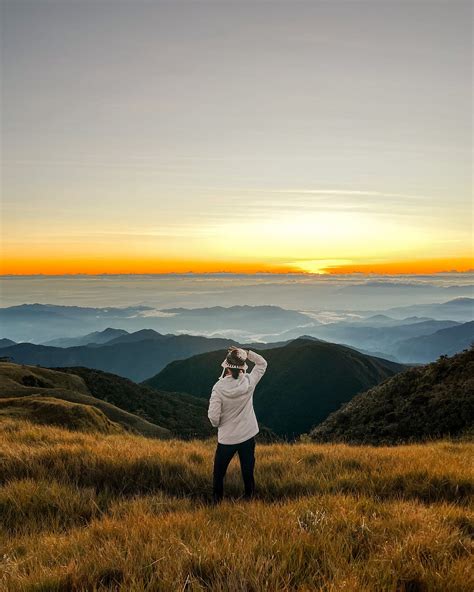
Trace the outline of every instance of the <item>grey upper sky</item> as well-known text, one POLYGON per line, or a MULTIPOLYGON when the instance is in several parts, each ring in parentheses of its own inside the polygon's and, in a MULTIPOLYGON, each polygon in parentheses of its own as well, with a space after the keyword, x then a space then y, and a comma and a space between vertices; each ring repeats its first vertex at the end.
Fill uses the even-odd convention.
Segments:
POLYGON ((60 252, 71 261, 99 255, 103 262, 132 255, 141 260, 175 259, 236 260, 235 245, 240 245, 240 260, 285 263, 318 260, 341 262, 468 256, 472 245, 471 161, 472 128, 471 3, 458 1, 353 1, 219 2, 80 0, 1 1, 2 84, 2 215, 5 255, 20 264, 27 255, 50 261, 60 252))

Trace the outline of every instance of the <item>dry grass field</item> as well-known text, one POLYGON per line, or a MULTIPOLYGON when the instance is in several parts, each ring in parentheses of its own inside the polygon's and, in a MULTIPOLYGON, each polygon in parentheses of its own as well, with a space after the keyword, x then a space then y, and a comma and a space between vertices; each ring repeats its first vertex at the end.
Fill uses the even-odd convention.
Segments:
POLYGON ((94 435, 34 425, 24 421, 4 419, 0 424, 0 590, 16 592, 121 590, 129 592, 148 591, 201 591, 238 592, 283 591, 379 592, 472 591, 474 587, 472 564, 474 518, 472 510, 473 478, 472 469, 473 443, 446 441, 396 447, 356 447, 310 443, 258 445, 256 475, 259 496, 254 502, 241 502, 238 464, 233 460, 226 482, 227 501, 216 508, 209 504, 214 441, 158 441, 130 435, 94 435))

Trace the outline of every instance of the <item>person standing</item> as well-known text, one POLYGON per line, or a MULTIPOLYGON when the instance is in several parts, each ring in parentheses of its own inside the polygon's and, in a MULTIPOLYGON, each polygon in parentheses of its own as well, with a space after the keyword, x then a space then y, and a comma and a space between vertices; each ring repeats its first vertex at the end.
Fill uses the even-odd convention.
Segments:
POLYGON ((260 431, 253 407, 253 394, 256 386, 266 371, 267 363, 263 357, 255 352, 233 346, 228 349, 227 356, 221 365, 223 369, 221 376, 212 388, 208 411, 208 417, 213 427, 218 427, 218 442, 215 454, 213 474, 213 500, 217 503, 222 500, 224 491, 224 479, 229 464, 236 452, 238 452, 244 486, 244 499, 250 499, 254 496, 255 488, 254 474, 255 458, 255 436, 260 431), (247 360, 256 364, 251 372, 247 373, 247 360))

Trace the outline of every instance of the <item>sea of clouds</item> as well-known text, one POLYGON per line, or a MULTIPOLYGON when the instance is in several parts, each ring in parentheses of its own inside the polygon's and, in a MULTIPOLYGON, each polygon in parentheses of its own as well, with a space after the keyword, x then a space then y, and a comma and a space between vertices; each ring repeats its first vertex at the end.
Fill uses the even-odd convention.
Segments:
POLYGON ((273 305, 313 313, 320 321, 344 318, 349 311, 380 311, 397 306, 442 302, 461 297, 472 297, 474 273, 460 273, 453 272, 428 275, 367 276, 359 274, 330 276, 326 275, 280 275, 270 274, 248 275, 224 274, 108 275, 93 276, 81 275, 59 276, 4 276, 0 278, 0 305, 4 307, 30 303, 102 307, 112 306, 117 307, 142 305, 155 309, 147 311, 148 315, 166 315, 162 309, 178 307, 191 308, 244 305, 273 305))

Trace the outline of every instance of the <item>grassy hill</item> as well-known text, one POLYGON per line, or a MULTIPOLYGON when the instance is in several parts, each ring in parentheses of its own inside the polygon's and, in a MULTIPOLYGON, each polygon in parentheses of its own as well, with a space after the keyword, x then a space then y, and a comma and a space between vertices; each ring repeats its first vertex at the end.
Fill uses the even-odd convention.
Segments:
POLYGON ((7 398, 0 398, 0 420, 7 418, 13 418, 27 420, 34 423, 63 427, 73 430, 79 430, 88 432, 109 433, 124 433, 124 429, 117 423, 110 421, 102 411, 94 406, 76 403, 51 397, 46 397, 30 395, 30 396, 7 398))
POLYGON ((111 590, 126 592, 159 591, 264 592, 328 591, 373 592, 469 592, 473 589, 472 556, 473 511, 470 503, 474 488, 468 465, 474 452, 473 444, 447 441, 421 445, 381 448, 306 443, 257 446, 257 500, 240 502, 241 486, 236 460, 232 462, 226 482, 228 500, 216 508, 209 505, 214 442, 158 441, 130 435, 92 435, 14 421, 1 421, 0 426, 0 448, 2 452, 0 496, 0 538, 1 542, 0 587, 7 592, 111 590))
POLYGON ((472 428, 474 424, 474 347, 451 358, 444 357, 426 366, 412 368, 357 396, 329 417, 312 431, 312 437, 320 441, 345 441, 354 443, 391 444, 402 441, 419 440, 449 435, 456 436, 472 428))
MULTIPOLYGON (((365 390, 406 368, 396 363, 362 354, 349 347, 307 339, 298 339, 284 346, 266 350, 262 352, 268 363, 268 370, 258 386, 254 399, 254 404, 258 419, 279 435, 290 437, 309 431, 313 426, 323 420, 343 403, 349 400, 357 393, 365 390)), ((212 388, 221 373, 220 363, 225 356, 225 349, 173 362, 157 375, 143 383, 153 388, 183 392, 208 399, 212 388)))
POLYGON ((42 422, 46 420, 48 409, 51 415, 52 423, 60 423, 60 417, 65 421, 64 426, 73 429, 78 425, 72 419, 75 411, 91 418, 95 418, 95 423, 102 421, 102 413, 112 424, 118 424, 127 430, 147 436, 162 438, 171 435, 168 430, 145 419, 121 409, 110 403, 93 396, 82 378, 77 375, 34 366, 21 365, 7 362, 0 362, 0 400, 7 399, 9 403, 4 403, 4 414, 9 406, 10 413, 16 417, 23 408, 23 413, 32 415, 41 413, 42 422), (74 404, 84 407, 90 407, 89 411, 72 406, 68 406, 67 403, 74 404), (15 406, 13 399, 20 399, 26 397, 30 399, 26 402, 17 401, 15 406), (37 401, 43 398, 48 399, 41 404, 37 401), (59 406, 60 402, 64 403, 63 407, 59 406))
POLYGON ((129 412, 168 429, 176 436, 185 438, 194 437, 208 437, 214 432, 207 417, 207 402, 200 398, 184 393, 173 393, 152 389, 143 385, 137 384, 130 380, 110 373, 83 367, 69 367, 59 369, 78 376, 83 379, 88 389, 93 396, 113 404, 129 412))

